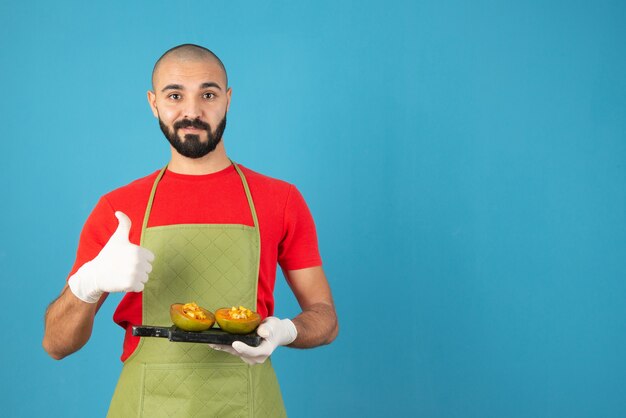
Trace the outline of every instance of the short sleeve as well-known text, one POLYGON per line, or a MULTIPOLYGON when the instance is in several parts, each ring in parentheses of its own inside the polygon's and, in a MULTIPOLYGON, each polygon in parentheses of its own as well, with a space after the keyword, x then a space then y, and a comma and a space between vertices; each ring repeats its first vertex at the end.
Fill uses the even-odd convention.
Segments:
POLYGON ((68 279, 85 263, 92 260, 96 257, 115 231, 117 225, 117 221, 112 208, 106 197, 102 197, 98 202, 87 219, 81 232, 75 262, 67 278, 68 279))
POLYGON ((307 205, 304 199, 295 186, 291 185, 285 205, 283 221, 283 232, 282 239, 279 245, 278 254, 278 262, 282 269, 287 270, 295 270, 323 265, 319 252, 316 230, 313 218, 307 205))

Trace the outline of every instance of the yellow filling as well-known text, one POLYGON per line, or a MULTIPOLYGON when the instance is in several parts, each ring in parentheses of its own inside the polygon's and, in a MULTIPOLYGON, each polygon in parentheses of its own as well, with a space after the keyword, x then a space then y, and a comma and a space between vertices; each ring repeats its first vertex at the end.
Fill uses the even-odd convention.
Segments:
POLYGON ((203 311, 201 309, 195 302, 190 302, 192 303, 187 303, 183 305, 182 310, 185 315, 191 318, 203 320, 207 318, 203 311))
POLYGON ((230 310, 229 312, 229 316, 234 319, 248 319, 251 315, 252 317, 252 311, 242 306, 237 307, 233 306, 230 310))

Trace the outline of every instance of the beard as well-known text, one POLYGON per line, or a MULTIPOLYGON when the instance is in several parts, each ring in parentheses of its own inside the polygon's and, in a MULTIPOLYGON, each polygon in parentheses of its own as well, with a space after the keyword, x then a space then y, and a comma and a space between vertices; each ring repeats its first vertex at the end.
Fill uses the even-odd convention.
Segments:
POLYGON ((213 132, 209 124, 198 119, 193 120, 185 119, 178 121, 173 124, 172 130, 159 118, 159 125, 166 138, 178 153, 186 157, 195 159, 200 158, 215 150, 221 139, 226 126, 226 113, 213 132), (183 141, 177 132, 181 129, 189 127, 205 130, 207 134, 207 142, 201 142, 199 134, 186 134, 183 141))

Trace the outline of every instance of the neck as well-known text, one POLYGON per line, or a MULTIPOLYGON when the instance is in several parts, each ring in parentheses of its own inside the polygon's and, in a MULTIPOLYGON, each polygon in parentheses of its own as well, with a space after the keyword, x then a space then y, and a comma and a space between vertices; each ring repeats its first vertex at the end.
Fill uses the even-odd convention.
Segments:
POLYGON ((171 148, 172 157, 167 169, 178 174, 197 175, 201 175, 214 173, 223 170, 232 164, 226 154, 223 142, 221 142, 217 145, 216 149, 203 157, 195 159, 182 156, 172 146, 171 148))

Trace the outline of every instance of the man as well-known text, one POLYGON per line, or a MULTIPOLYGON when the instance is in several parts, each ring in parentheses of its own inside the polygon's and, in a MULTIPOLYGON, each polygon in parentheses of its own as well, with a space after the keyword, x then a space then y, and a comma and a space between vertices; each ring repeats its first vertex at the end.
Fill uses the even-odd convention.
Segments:
POLYGON ((333 342, 338 328, 331 292, 321 265, 314 224, 303 198, 292 185, 262 175, 232 162, 227 156, 222 138, 232 93, 223 64, 209 49, 185 43, 166 52, 155 64, 148 101, 171 148, 171 161, 164 169, 137 180, 102 197, 87 220, 81 234, 76 261, 61 295, 47 309, 43 346, 52 357, 58 360, 80 349, 90 338, 95 314, 110 292, 126 292, 113 317, 126 330, 122 359, 124 366, 109 409, 108 417, 161 416, 277 417, 285 415, 283 400, 268 356, 281 344, 305 349, 333 342), (264 341, 256 348, 237 341, 230 346, 173 343, 161 338, 140 338, 132 336, 131 327, 138 324, 169 325, 169 305, 175 302, 193 302, 210 309, 240 305, 254 308, 265 318, 257 331, 264 341), (303 311, 292 320, 273 317, 273 291, 277 263, 281 267, 303 311))

